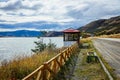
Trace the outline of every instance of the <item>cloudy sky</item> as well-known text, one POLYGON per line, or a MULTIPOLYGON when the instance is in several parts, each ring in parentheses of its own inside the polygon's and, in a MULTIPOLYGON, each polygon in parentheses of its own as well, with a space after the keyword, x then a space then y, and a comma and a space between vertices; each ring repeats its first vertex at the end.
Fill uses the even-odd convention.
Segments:
POLYGON ((99 19, 106 19, 111 17, 120 15, 120 0, 0 0, 0 31, 19 30, 25 29, 30 30, 62 30, 70 27, 75 28, 81 27, 82 26, 92 21, 99 19))

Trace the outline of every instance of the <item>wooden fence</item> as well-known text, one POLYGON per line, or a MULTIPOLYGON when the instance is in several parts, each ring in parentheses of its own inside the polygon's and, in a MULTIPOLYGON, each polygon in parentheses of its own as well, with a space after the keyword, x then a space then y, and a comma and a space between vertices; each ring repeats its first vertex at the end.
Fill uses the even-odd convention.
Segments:
POLYGON ((30 74, 22 79, 23 80, 49 80, 53 78, 57 73, 60 69, 62 65, 63 66, 64 65, 66 61, 70 58, 73 53, 74 55, 74 51, 78 48, 77 44, 72 45, 71 47, 69 47, 63 51, 61 52, 57 55, 48 61, 46 62, 34 71, 30 74))

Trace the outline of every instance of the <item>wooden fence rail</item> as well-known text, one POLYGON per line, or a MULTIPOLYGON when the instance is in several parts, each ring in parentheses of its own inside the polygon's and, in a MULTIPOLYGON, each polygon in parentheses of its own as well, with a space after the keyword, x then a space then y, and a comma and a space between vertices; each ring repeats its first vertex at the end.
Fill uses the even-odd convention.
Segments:
POLYGON ((23 80, 49 80, 53 78, 60 69, 62 65, 63 66, 65 63, 69 58, 73 53, 74 55, 74 52, 78 46, 76 45, 78 44, 75 44, 73 45, 70 47, 69 47, 63 51, 61 52, 57 55, 48 61, 46 62, 34 71, 30 74, 22 79, 23 80))

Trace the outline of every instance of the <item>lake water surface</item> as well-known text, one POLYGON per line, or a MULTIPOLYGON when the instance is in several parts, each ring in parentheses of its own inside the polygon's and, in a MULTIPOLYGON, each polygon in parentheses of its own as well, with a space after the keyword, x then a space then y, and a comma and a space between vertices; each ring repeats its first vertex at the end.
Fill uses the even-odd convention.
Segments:
MULTIPOLYGON (((10 37, 12 38, 0 38, 0 62, 6 59, 7 60, 11 60, 17 56, 28 55, 28 56, 34 53, 31 52, 31 49, 34 49, 35 46, 34 41, 38 41, 40 39, 33 37, 28 37, 30 38, 22 37, 14 37, 16 38, 10 37)), ((50 39, 52 43, 56 44, 56 45, 58 48, 63 46, 63 37, 42 37, 41 40, 42 38, 44 43, 49 43, 50 39)))

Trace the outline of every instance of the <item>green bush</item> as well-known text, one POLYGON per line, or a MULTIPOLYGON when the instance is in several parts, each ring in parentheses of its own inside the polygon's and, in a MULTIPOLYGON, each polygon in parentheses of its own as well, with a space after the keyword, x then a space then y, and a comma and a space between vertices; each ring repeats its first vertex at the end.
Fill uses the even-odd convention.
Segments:
POLYGON ((47 45, 47 49, 50 50, 55 50, 56 49, 56 45, 50 41, 52 40, 50 39, 48 44, 47 45))
POLYGON ((36 44, 35 49, 31 49, 34 53, 38 53, 44 51, 46 48, 47 46, 44 42, 43 44, 43 40, 42 42, 41 40, 37 42, 33 42, 36 44))
POLYGON ((32 51, 33 52, 38 54, 40 52, 44 51, 45 49, 50 50, 55 50, 56 49, 56 45, 50 41, 52 40, 50 39, 48 44, 42 42, 44 41, 42 39, 36 42, 33 42, 36 44, 35 49, 31 49, 32 51))

